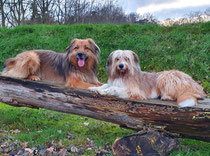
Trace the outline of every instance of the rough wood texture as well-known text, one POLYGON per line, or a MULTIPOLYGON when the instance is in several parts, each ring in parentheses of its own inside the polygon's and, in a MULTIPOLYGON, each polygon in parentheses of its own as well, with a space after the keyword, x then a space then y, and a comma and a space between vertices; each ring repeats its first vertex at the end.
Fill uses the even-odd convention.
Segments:
POLYGON ((86 90, 80 90, 68 88, 61 86, 39 82, 31 82, 33 81, 14 79, 0 76, 0 101, 13 106, 22 106, 38 108, 43 108, 56 111, 81 115, 118 124, 124 127, 137 130, 141 130, 146 127, 151 127, 163 131, 168 132, 172 135, 177 135, 181 137, 185 137, 199 139, 206 141, 210 141, 210 99, 206 99, 194 108, 187 108, 179 109, 175 103, 166 101, 154 100, 140 101, 126 100, 108 96, 102 96, 86 90))
POLYGON ((161 133, 157 131, 151 131, 149 132, 137 134, 133 134, 129 136, 126 136, 120 139, 117 139, 112 146, 112 149, 115 156, 164 156, 168 154, 169 154, 169 152, 176 148, 178 148, 179 144, 178 140, 167 136, 165 133, 161 133))

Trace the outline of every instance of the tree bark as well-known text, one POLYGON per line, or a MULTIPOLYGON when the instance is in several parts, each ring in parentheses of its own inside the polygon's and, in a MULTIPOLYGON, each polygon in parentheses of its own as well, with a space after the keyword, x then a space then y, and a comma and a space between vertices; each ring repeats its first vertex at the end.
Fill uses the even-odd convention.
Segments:
POLYGON ((121 137, 123 138, 117 138, 113 144, 112 147, 112 149, 114 156, 167 156, 173 150, 178 148, 179 146, 179 141, 176 139, 166 135, 167 134, 156 131, 148 131, 150 132, 132 134, 132 135, 121 137))
POLYGON ((0 9, 2 22, 1 23, 2 27, 5 27, 6 25, 6 21, 4 8, 5 6, 4 7, 6 0, 0 0, 0 9))
POLYGON ((65 87, 60 85, 48 84, 41 82, 32 82, 34 81, 16 79, 0 76, 0 101, 13 106, 22 106, 36 108, 42 108, 61 112, 81 115, 118 124, 123 127, 133 129, 138 131, 147 128, 154 128, 169 133, 174 136, 198 139, 205 141, 210 141, 210 99, 201 100, 196 107, 184 108, 178 108, 177 104, 173 102, 157 100, 151 100, 141 101, 117 98, 109 96, 103 96, 87 90, 81 90, 65 87))

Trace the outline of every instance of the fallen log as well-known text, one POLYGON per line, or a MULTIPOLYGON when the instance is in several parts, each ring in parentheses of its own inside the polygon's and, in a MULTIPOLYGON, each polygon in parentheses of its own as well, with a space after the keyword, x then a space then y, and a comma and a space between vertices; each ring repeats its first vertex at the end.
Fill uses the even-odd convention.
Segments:
POLYGON ((136 100, 122 99, 109 96, 103 96, 87 90, 81 90, 65 87, 60 85, 48 84, 41 82, 37 82, 26 80, 16 79, 0 76, 0 102, 8 104, 12 106, 40 108, 61 112, 81 115, 118 124, 123 127, 133 129, 138 131, 144 129, 145 127, 154 128, 169 133, 174 136, 198 139, 210 142, 210 99, 201 100, 196 107, 185 108, 179 109, 176 103, 167 101, 155 100, 138 101, 136 100))

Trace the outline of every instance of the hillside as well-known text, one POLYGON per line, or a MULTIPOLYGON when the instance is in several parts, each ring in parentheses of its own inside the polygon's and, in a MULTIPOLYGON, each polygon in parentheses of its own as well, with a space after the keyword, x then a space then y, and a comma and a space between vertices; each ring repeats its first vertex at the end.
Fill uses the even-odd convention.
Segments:
POLYGON ((210 22, 206 23, 190 24, 182 26, 163 27, 156 25, 131 25, 127 24, 123 25, 114 25, 110 24, 98 25, 72 25, 68 26, 66 25, 62 26, 56 25, 57 26, 46 25, 24 26, 13 28, 0 28, 0 66, 8 57, 13 57, 17 54, 25 50, 36 49, 50 49, 59 52, 64 52, 71 39, 76 38, 93 38, 99 46, 101 50, 100 65, 98 70, 100 79, 104 82, 106 81, 105 70, 105 66, 107 58, 110 52, 117 49, 129 49, 139 54, 142 71, 158 71, 172 69, 177 69, 185 72, 191 75, 196 80, 200 80, 206 91, 210 91, 209 75, 210 61, 209 63, 210 57, 209 53, 210 51, 210 22))
MULTIPOLYGON (((131 25, 127 24, 121 25, 108 24, 96 25, 91 24, 87 25, 44 25, 24 26, 12 28, 0 28, 0 67, 7 58, 15 56, 22 51, 34 49, 48 49, 60 52, 64 52, 71 39, 76 38, 93 38, 99 46, 101 50, 100 63, 98 68, 99 78, 102 82, 106 82, 107 79, 105 66, 109 53, 117 49, 128 49, 132 50, 138 54, 140 58, 140 64, 143 71, 159 71, 171 69, 177 69, 186 72, 196 80, 201 82, 206 92, 210 92, 210 22, 206 23, 188 24, 187 25, 166 27, 157 25, 131 25)), ((6 141, 8 145, 17 139, 21 147, 21 143, 27 144, 31 147, 53 143, 59 146, 62 145, 69 149, 74 146, 83 151, 83 155, 95 155, 97 149, 102 149, 111 150, 110 147, 116 138, 134 133, 134 131, 122 129, 117 125, 88 118, 74 115, 55 112, 42 109, 16 108, 0 103, 0 145, 6 141), (87 148, 92 141, 94 145, 89 151, 87 148)), ((180 148, 172 152, 171 156, 179 155, 196 156, 210 155, 210 143, 205 143, 200 141, 188 139, 179 139, 181 143, 180 148)))

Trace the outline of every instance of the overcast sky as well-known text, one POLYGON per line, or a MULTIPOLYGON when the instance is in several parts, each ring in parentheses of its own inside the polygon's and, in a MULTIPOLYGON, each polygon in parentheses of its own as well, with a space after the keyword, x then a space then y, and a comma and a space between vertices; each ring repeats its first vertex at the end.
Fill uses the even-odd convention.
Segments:
POLYGON ((146 13, 150 13, 154 15, 158 20, 163 20, 167 18, 179 18, 183 17, 191 12, 201 11, 202 12, 206 10, 208 8, 210 8, 210 0, 118 0, 119 4, 122 5, 126 12, 126 13, 135 12, 142 14, 146 13))

